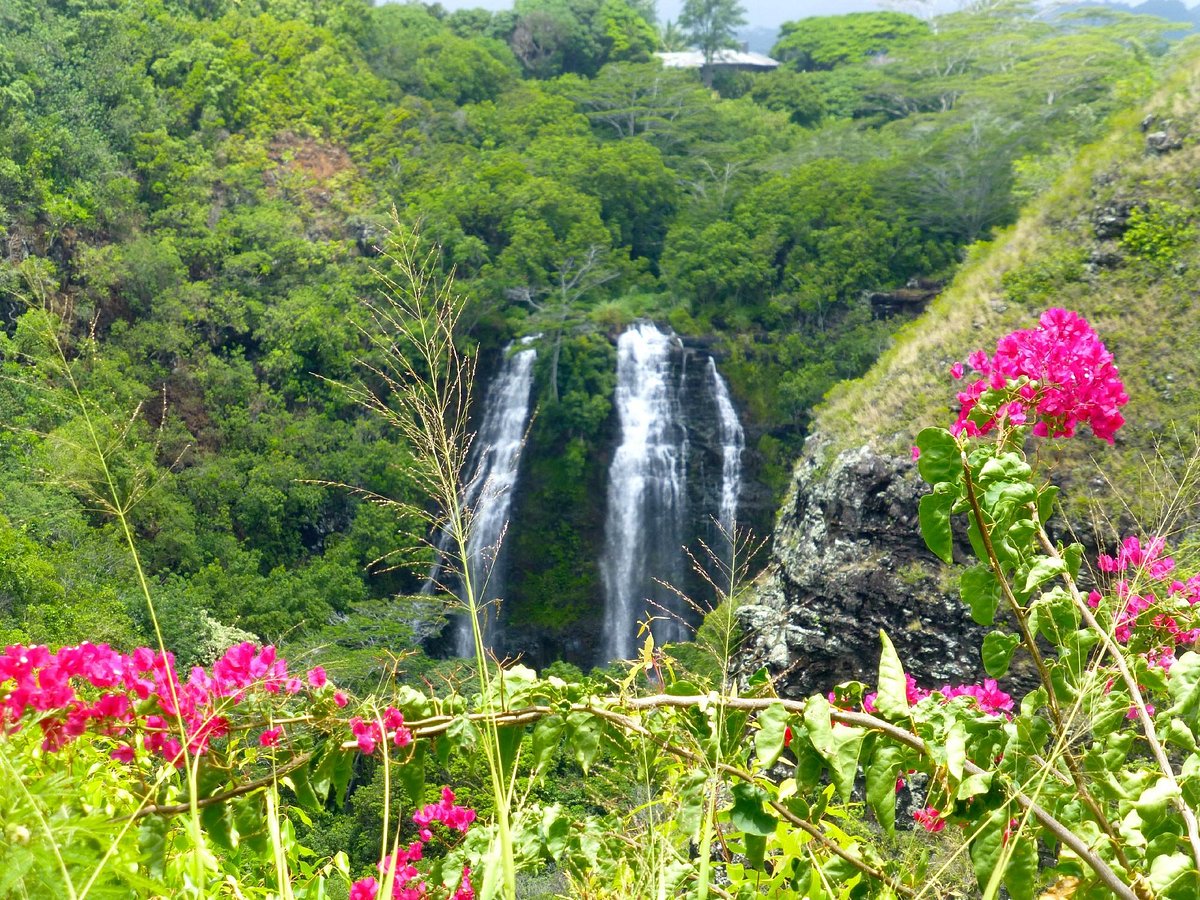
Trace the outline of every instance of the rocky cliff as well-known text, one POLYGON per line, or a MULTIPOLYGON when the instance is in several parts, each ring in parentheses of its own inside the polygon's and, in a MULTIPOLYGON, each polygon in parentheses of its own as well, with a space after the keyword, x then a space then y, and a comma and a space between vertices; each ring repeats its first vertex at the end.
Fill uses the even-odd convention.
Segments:
POLYGON ((782 694, 801 696, 852 678, 874 684, 882 629, 892 638, 910 673, 926 686, 981 677, 977 648, 985 630, 974 624, 957 598, 953 578, 944 578, 917 530, 917 502, 924 488, 911 462, 861 446, 833 454, 817 437, 799 466, 776 528, 770 563, 752 602, 740 608, 739 617, 748 635, 740 663, 749 672, 766 665, 782 694))

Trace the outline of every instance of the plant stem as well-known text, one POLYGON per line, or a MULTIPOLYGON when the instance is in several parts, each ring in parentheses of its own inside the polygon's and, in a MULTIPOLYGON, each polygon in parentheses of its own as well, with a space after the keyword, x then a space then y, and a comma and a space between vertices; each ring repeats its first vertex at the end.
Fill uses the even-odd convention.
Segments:
MULTIPOLYGON (((1036 642, 1036 637, 1030 630, 1024 609, 1017 599, 998 559, 989 529, 976 493, 970 465, 965 450, 960 453, 968 502, 988 558, 988 562, 1017 625, 1024 646, 1034 662, 1040 681, 1046 687, 1047 705, 1059 735, 1067 734, 1065 721, 1048 668, 1036 642)), ((1109 819, 1088 789, 1077 759, 1063 740, 1062 754, 1077 794, 1088 808, 1096 822, 1106 834, 1117 858, 1123 868, 1130 868, 1120 840, 1109 819)))

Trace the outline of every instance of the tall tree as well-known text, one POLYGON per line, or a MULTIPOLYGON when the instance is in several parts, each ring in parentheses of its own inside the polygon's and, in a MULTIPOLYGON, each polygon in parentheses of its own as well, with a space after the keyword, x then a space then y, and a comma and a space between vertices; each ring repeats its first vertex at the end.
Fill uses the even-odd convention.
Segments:
POLYGON ((679 19, 679 26, 693 43, 704 55, 703 77, 706 85, 711 87, 713 76, 713 59, 720 50, 736 46, 735 30, 747 22, 744 7, 736 0, 685 0, 679 19))

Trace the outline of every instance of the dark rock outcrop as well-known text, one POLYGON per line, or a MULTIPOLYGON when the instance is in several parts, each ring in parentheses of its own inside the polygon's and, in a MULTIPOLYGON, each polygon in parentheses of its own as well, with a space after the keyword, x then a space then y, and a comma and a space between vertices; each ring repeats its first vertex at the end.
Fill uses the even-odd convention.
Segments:
POLYGON ((1136 201, 1127 199, 1115 199, 1109 203, 1094 210, 1091 218, 1095 235, 1098 239, 1105 240, 1119 238, 1128 230, 1131 217, 1133 212, 1139 205, 1136 201))
POLYGON ((947 682, 976 681, 983 676, 978 650, 985 630, 974 623, 958 598, 956 585, 926 548, 917 526, 917 504, 926 488, 909 460, 879 455, 867 446, 842 452, 830 461, 814 436, 795 473, 793 485, 775 531, 770 565, 752 601, 738 611, 747 636, 737 664, 745 676, 765 665, 781 695, 800 697, 851 679, 875 683, 880 647, 879 630, 887 631, 907 669, 925 687, 939 687, 947 682))

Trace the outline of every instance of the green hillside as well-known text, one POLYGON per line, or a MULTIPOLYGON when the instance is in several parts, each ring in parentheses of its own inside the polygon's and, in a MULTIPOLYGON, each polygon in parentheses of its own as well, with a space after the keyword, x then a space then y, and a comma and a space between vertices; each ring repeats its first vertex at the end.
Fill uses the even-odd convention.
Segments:
POLYGON ((1173 463, 1192 453, 1200 398, 1200 363, 1191 349, 1200 337, 1200 321, 1194 283, 1200 252, 1197 228, 1200 151, 1194 126, 1200 106, 1200 65, 1185 58, 1148 105, 1115 118, 1111 134, 1084 149, 1068 171, 1023 211, 1019 222, 977 246, 950 286, 919 319, 901 329, 893 345, 865 377, 838 386, 819 409, 813 427, 837 449, 869 443, 883 452, 905 455, 917 431, 930 424, 952 421, 955 384, 949 377, 949 366, 975 349, 990 349, 999 335, 1031 324, 1045 307, 1056 306, 1077 310, 1092 323, 1116 358, 1130 395, 1127 420, 1112 449, 1073 442, 1043 452, 1071 454, 1078 489, 1094 488, 1100 471, 1086 461, 1088 449, 1103 457, 1103 470, 1137 517, 1149 515, 1163 498, 1145 496, 1138 490, 1148 464, 1160 454, 1173 463))

